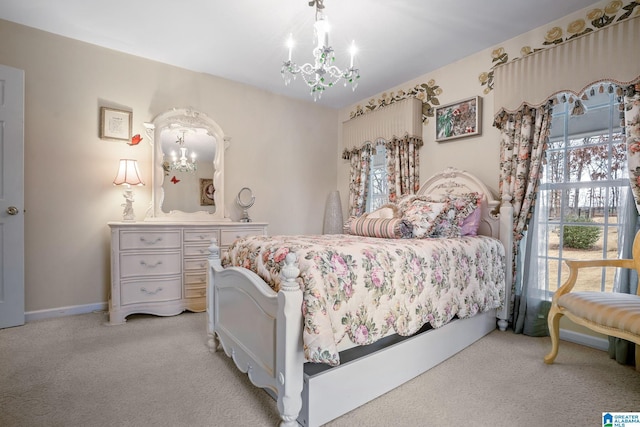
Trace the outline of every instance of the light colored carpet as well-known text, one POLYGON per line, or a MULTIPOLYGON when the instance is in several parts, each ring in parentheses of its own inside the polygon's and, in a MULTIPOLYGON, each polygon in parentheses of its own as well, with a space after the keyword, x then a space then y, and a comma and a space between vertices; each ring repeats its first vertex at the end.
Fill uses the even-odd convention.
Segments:
MULTIPOLYGON (((0 426, 276 426, 278 422, 276 403, 263 391, 254 387, 223 353, 210 354, 206 346, 205 313, 187 313, 173 317, 132 315, 124 326, 107 326, 104 312, 27 323, 21 327, 0 330, 0 426)), ((547 367, 542 361, 550 346, 548 338, 535 338, 495 331, 455 356, 395 390, 331 422, 328 426, 439 426, 443 425, 537 427, 544 425, 600 426, 603 411, 640 411, 640 375, 631 368, 619 365, 603 352, 563 341, 556 364, 547 367)))

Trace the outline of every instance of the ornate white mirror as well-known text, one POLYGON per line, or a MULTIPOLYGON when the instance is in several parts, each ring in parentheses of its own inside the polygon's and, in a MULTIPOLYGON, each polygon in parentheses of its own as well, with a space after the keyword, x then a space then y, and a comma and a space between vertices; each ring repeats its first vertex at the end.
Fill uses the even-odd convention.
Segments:
POLYGON ((150 123, 145 123, 146 131, 153 147, 152 200, 146 220, 225 220, 224 215, 224 152, 226 143, 223 131, 214 121, 203 113, 186 108, 169 110, 159 115, 150 123))

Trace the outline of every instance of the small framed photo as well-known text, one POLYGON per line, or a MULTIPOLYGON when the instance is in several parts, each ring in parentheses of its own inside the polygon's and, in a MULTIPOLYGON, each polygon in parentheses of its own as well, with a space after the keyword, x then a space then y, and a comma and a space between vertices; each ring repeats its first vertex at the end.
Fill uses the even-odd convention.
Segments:
POLYGON ((128 143, 131 139, 132 125, 132 112, 105 107, 100 107, 100 138, 103 139, 127 141, 128 143))
POLYGON ((213 179, 200 178, 199 183, 200 181, 200 206, 215 206, 214 197, 215 189, 213 183, 213 179))
POLYGON ((481 135, 481 97, 477 96, 446 105, 435 107, 436 129, 436 141, 441 142, 463 137, 481 135))

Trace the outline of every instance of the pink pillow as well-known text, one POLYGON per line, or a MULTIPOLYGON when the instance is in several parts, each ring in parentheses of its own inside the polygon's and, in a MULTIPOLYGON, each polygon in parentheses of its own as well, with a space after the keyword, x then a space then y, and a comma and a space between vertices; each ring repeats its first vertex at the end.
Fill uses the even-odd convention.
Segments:
POLYGON ((474 211, 463 220, 461 227, 461 236, 476 236, 480 224, 481 212, 481 208, 477 207, 474 211))

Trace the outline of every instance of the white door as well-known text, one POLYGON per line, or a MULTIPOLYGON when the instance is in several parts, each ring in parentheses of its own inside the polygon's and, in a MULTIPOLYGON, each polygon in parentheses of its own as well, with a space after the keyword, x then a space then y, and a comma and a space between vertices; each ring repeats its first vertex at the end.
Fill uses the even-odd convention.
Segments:
POLYGON ((23 325, 25 320, 24 309, 24 140, 24 71, 6 66, 0 65, 0 328, 23 325))

